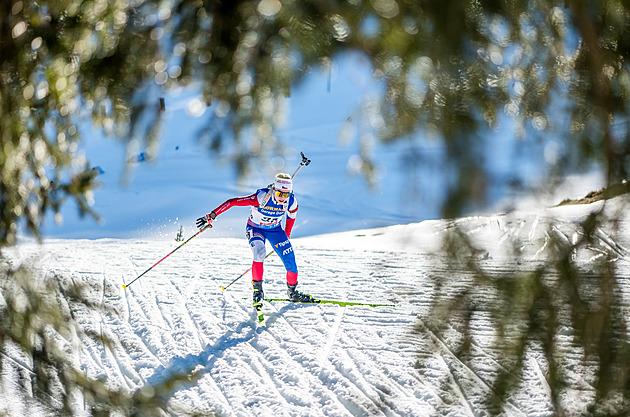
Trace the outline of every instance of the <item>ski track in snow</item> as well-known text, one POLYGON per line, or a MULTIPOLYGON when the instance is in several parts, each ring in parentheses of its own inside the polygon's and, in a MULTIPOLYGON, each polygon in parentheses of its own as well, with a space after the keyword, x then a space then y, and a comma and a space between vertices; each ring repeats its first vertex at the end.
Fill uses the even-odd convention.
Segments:
MULTIPOLYGON (((177 245, 172 241, 153 242, 109 239, 89 241, 51 240, 42 247, 35 244, 22 244, 13 256, 16 261, 39 258, 41 271, 84 286, 84 296, 103 310, 99 313, 73 303, 71 313, 82 329, 103 336, 103 342, 83 337, 79 365, 88 377, 105 379, 110 385, 134 391, 161 383, 174 375, 187 377, 166 393, 173 415, 182 410, 225 416, 485 416, 484 406, 498 372, 505 371, 490 343, 495 334, 489 314, 481 310, 474 313, 470 323, 474 336, 469 357, 461 359, 452 349, 451 339, 461 335, 456 327, 437 334, 423 319, 434 301, 435 276, 457 277, 445 291, 455 292, 473 283, 468 273, 440 266, 427 254, 348 245, 337 249, 330 241, 307 238, 293 241, 300 267, 300 289, 321 298, 396 304, 390 307, 307 305, 273 302, 263 305, 268 327, 259 329, 252 305, 249 273, 224 292, 221 288, 250 267, 250 251, 244 239, 198 239, 151 270, 126 290, 122 288, 177 245), (417 325, 424 330, 422 334, 414 331, 417 325)), ((551 415, 549 387, 545 378, 546 364, 534 347, 525 364, 523 388, 509 398, 504 414, 510 416, 551 415)), ((514 223, 502 217, 468 219, 467 233, 482 235, 493 229, 492 247, 506 246, 506 237, 523 236, 523 250, 531 252, 533 263, 550 238, 538 216, 514 223)), ((265 295, 271 298, 283 298, 286 290, 284 267, 275 255, 265 261, 265 295)), ((598 248, 590 250, 595 258, 599 251, 616 254, 623 262, 625 254, 624 246, 602 231, 598 248)), ((589 364, 575 371, 575 393, 589 395, 593 392, 584 376, 589 364)), ((570 242, 578 238, 565 223, 550 229, 570 242)), ((20 356, 4 362, 32 373, 20 356)), ((569 357, 579 363, 580 353, 570 352, 570 338, 563 342, 569 357)), ((492 252, 487 267, 499 274, 510 267, 492 265, 492 252)), ((445 228, 453 227, 457 221, 440 223, 445 228)))

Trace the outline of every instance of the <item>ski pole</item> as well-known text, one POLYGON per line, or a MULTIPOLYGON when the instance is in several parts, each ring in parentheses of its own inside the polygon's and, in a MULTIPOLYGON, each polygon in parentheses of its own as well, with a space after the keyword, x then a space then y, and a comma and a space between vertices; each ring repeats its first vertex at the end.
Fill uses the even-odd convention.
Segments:
MULTIPOLYGON (((311 160, 305 157, 304 153, 302 152, 301 151, 302 160, 300 164, 292 176, 292 178, 294 178, 298 172, 302 167, 302 166, 306 166, 310 164, 311 160)), ((251 267, 248 269, 235 279, 226 286, 221 287, 223 291, 224 291, 250 271, 253 268, 251 267)), ((271 255, 274 251, 272 250, 265 256, 264 260, 265 259, 271 255)))
POLYGON ((211 226, 213 225, 209 224, 203 228, 193 235, 183 243, 172 251, 157 262, 129 283, 125 285, 125 284, 122 285, 123 289, 127 289, 130 285, 139 279, 148 272, 168 257, 176 251, 182 247, 195 237, 207 229, 213 227, 211 226))
MULTIPOLYGON (((246 274, 253 268, 251 267, 248 269, 235 279, 226 286, 221 287, 224 292, 227 288, 228 288, 234 283, 246 274)), ((265 259, 271 255, 274 251, 272 250, 266 255, 264 259, 265 259)))
POLYGON ((301 151, 302 161, 292 176, 292 178, 294 178, 298 172, 302 167, 302 166, 306 166, 310 164, 311 160, 305 157, 304 153, 302 152, 301 151))

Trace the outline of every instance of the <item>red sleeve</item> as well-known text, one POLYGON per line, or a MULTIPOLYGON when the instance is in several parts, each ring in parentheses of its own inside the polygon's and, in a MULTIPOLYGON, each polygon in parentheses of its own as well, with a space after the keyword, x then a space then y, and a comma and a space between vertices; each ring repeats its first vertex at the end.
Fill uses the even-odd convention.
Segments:
POLYGON ((290 237, 292 229, 294 225, 295 221, 295 219, 287 218, 286 220, 285 231, 287 235, 287 237, 290 237))
POLYGON ((233 198, 228 200, 214 210, 213 211, 218 215, 226 211, 230 208, 234 206, 258 206, 259 204, 256 193, 255 193, 248 196, 240 197, 233 198))

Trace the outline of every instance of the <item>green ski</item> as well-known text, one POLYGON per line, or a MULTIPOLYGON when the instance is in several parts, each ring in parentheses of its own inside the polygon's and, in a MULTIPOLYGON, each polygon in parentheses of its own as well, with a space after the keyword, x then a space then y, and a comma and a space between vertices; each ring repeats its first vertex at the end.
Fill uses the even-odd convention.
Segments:
POLYGON ((262 306, 258 306, 254 309, 256 309, 257 316, 258 318, 259 326, 264 327, 266 327, 266 324, 264 316, 262 310, 262 306))
MULTIPOLYGON (((343 306, 359 306, 382 307, 386 306, 389 307, 393 307, 396 305, 390 304, 366 303, 360 302, 356 302, 336 300, 314 299, 313 303, 306 302, 302 303, 298 302, 300 304, 331 304, 343 306)), ((272 302, 294 302, 287 299, 281 298, 268 298, 263 301, 272 302)))

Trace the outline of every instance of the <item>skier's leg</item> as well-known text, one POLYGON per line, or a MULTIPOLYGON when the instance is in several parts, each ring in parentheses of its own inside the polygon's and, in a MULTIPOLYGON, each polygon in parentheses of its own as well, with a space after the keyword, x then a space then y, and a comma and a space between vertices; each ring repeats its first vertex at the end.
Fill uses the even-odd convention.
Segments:
POLYGON ((253 261, 252 264, 252 280, 255 281, 262 281, 263 279, 263 273, 264 271, 263 262, 253 261))
POLYGON ((253 254, 252 271, 253 299, 253 303, 254 307, 258 307, 262 305, 262 301, 264 297, 263 286, 263 263, 265 256, 265 237, 255 229, 248 226, 247 229, 247 237, 253 254))
POLYGON ((263 263, 266 254, 265 241, 265 237, 261 231, 248 225, 246 230, 246 234, 250 246, 252 250, 253 259, 252 268, 252 273, 253 281, 261 281, 263 278, 263 263))
POLYGON ((294 252, 290 241, 285 232, 280 228, 266 233, 266 235, 276 252, 282 260, 287 271, 287 293, 289 300, 296 302, 314 302, 313 297, 307 294, 304 294, 296 290, 298 282, 298 271, 294 252))
POLYGON ((288 285, 297 285, 298 274, 297 272, 287 271, 286 279, 288 285))
POLYGON ((296 285, 297 281, 298 271, 294 252, 290 241, 285 232, 280 227, 267 232, 267 236, 274 250, 282 260, 286 270, 287 270, 287 283, 290 285, 296 285))

